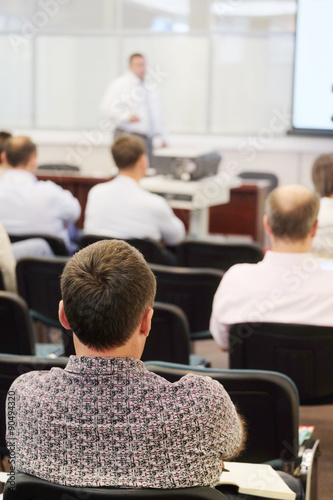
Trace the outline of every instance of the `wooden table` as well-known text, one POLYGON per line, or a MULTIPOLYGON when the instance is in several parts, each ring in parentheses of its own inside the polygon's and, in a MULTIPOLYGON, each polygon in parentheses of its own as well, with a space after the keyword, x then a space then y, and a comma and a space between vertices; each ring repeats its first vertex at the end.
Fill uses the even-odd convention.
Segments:
MULTIPOLYGON (((268 181, 252 181, 245 180, 246 183, 240 187, 231 189, 230 194, 230 203, 213 207, 210 208, 210 218, 209 233, 214 234, 249 235, 257 242, 264 246, 264 231, 262 221, 264 210, 264 203, 268 193, 270 185, 268 181)), ((89 190, 94 186, 99 183, 108 181, 112 178, 86 177, 79 174, 56 174, 52 171, 37 175, 40 180, 51 180, 65 189, 68 189, 79 201, 82 209, 82 213, 77 225, 79 228, 83 228, 84 218, 84 214, 89 190)), ((176 215, 184 222, 188 229, 189 212, 186 210, 175 210, 176 215)))

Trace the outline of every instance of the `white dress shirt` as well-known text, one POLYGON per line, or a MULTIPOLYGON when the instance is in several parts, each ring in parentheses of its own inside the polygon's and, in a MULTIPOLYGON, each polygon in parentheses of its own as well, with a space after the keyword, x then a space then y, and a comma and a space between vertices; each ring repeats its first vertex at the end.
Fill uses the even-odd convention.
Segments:
POLYGON ((13 235, 28 234, 48 234, 58 236, 64 239, 65 243, 69 246, 69 238, 66 225, 75 221, 79 218, 81 211, 80 205, 78 201, 69 191, 65 190, 51 181, 38 181, 35 175, 27 171, 21 170, 9 169, 0 183, 0 218, 8 233, 13 235))
POLYGON ((313 251, 318 257, 329 258, 333 258, 333 198, 325 197, 320 200, 320 208, 318 216, 318 226, 316 235, 313 241, 313 251))
POLYGON ((243 322, 255 323, 268 322, 299 324, 306 324, 322 326, 333 326, 333 272, 320 269, 318 260, 310 253, 281 253, 268 251, 262 261, 256 264, 238 264, 230 268, 225 274, 214 297, 212 314, 210 324, 210 330, 217 343, 224 349, 228 349, 228 331, 231 324, 243 322))
POLYGON ((166 140, 166 135, 163 121, 159 96, 157 89, 157 82, 147 80, 141 81, 133 72, 129 70, 110 84, 105 93, 100 108, 101 115, 113 120, 115 127, 118 127, 129 133, 135 133, 151 137, 155 135, 161 135, 164 141, 166 140), (131 115, 135 115, 141 120, 134 122, 129 122, 131 115))
POLYGON ((146 191, 133 179, 124 175, 118 175, 114 180, 94 186, 89 192, 85 214, 84 233, 109 236, 124 239, 137 238, 141 239, 150 238, 158 241, 163 240, 169 245, 175 245, 185 238, 185 231, 184 224, 174 214, 167 202, 160 196, 146 191))

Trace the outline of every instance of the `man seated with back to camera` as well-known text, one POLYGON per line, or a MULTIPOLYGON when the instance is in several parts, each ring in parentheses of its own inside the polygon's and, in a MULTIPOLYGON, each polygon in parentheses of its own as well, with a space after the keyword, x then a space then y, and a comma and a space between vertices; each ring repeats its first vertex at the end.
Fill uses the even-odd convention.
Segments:
MULTIPOLYGON (((149 192, 140 187, 139 182, 146 174, 149 163, 144 143, 137 137, 124 135, 115 140, 111 148, 112 155, 119 172, 114 180, 94 186, 89 192, 85 213, 84 234, 91 234, 109 236, 122 239, 142 239, 149 238, 153 240, 160 241, 171 247, 180 243, 185 238, 185 228, 183 223, 173 212, 166 200, 160 196, 149 192)), ((166 261, 172 262, 172 255, 165 252, 166 261)))
POLYGON ((228 334, 230 325, 245 322, 253 323, 266 322, 315 325, 322 326, 333 326, 333 287, 332 282, 333 274, 329 271, 320 268, 319 262, 311 252, 312 242, 317 230, 317 219, 319 208, 319 200, 316 194, 301 185, 289 185, 277 188, 271 192, 266 201, 264 220, 265 231, 270 236, 271 250, 267 251, 263 260, 256 264, 238 264, 231 267, 225 274, 215 294, 210 325, 210 330, 214 338, 223 350, 228 350, 229 346, 228 334))
MULTIPOLYGON (((54 368, 49 371, 32 372, 19 376, 9 389, 15 393, 15 427, 6 433, 7 447, 15 442, 15 459, 16 469, 52 482, 72 486, 97 486, 147 488, 177 488, 216 484, 222 471, 223 460, 235 457, 242 448, 244 437, 242 421, 228 395, 220 383, 208 377, 189 374, 174 384, 147 370, 140 359, 150 330, 156 286, 156 279, 140 252, 123 241, 112 240, 98 242, 79 251, 66 265, 61 278, 62 300, 59 307, 59 318, 65 329, 72 329, 76 356, 70 356, 66 369, 54 368)), ((237 494, 235 498, 248 498, 237 494)))
POLYGON ((10 137, 4 144, 4 158, 9 167, 0 183, 0 219, 9 234, 14 235, 39 234, 50 234, 63 239, 70 252, 73 248, 69 233, 69 228, 79 218, 81 211, 80 204, 70 191, 65 190, 53 182, 38 180, 36 176, 37 164, 37 147, 27 136, 10 137))

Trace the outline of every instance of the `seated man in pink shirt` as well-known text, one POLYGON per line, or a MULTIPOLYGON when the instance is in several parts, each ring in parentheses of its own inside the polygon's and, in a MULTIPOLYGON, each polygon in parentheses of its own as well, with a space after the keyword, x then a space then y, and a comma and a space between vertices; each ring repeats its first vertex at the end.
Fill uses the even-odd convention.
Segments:
POLYGON ((210 330, 215 340, 223 350, 229 350, 228 336, 229 326, 235 323, 246 322, 253 323, 268 322, 306 324, 322 326, 333 326, 333 273, 320 268, 318 260, 311 253, 312 241, 316 233, 319 207, 319 200, 316 195, 304 187, 297 185, 290 185, 274 189, 267 199, 264 220, 264 227, 271 240, 271 250, 267 252, 263 260, 256 264, 238 264, 229 269, 224 276, 215 294, 210 324, 210 330))

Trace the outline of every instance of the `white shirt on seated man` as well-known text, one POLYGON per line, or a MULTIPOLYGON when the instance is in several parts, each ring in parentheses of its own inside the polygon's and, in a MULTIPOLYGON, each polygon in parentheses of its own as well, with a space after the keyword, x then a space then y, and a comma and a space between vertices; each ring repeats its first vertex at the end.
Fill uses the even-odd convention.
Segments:
POLYGON ((145 176, 149 163, 144 144, 139 138, 131 136, 121 136, 113 144, 111 150, 115 163, 119 170, 119 174, 114 180, 94 186, 89 192, 85 214, 84 233, 91 234, 109 236, 121 239, 146 238, 164 242, 170 246, 177 245, 185 238, 185 228, 183 222, 175 215, 165 199, 160 196, 144 190, 139 184, 140 179, 145 176))
POLYGON ((321 269, 319 262, 311 252, 312 242, 317 230, 317 219, 319 208, 319 199, 316 195, 304 187, 297 185, 290 185, 274 189, 267 199, 264 220, 264 227, 271 240, 271 250, 267 252, 263 260, 256 264, 238 264, 230 268, 225 274, 215 294, 210 324, 210 331, 222 350, 229 350, 228 330, 231 324, 246 322, 254 323, 267 322, 306 324, 322 326, 333 326, 333 274, 329 271, 321 269))
POLYGON ((0 218, 8 233, 14 235, 37 234, 49 234, 63 238, 67 246, 70 247, 70 241, 68 227, 80 217, 81 209, 78 200, 67 190, 50 181, 39 181, 35 174, 37 167, 37 156, 35 144, 27 137, 14 137, 6 141, 4 152, 8 168, 0 184, 0 218))

